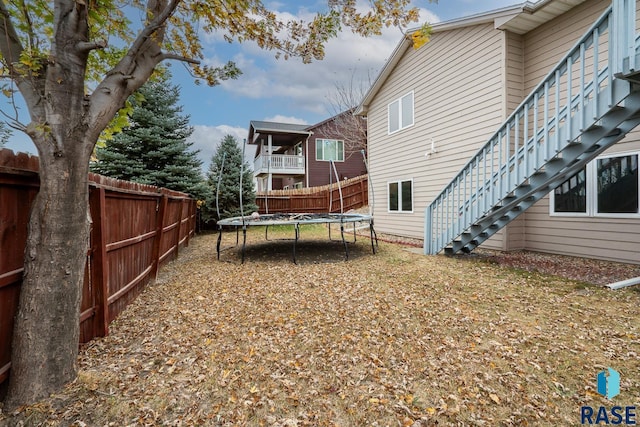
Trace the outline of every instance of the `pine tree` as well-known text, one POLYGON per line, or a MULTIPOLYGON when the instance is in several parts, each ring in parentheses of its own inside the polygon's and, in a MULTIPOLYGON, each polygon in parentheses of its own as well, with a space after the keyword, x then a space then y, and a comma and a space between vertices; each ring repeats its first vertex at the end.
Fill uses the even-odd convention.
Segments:
POLYGON ((0 149, 4 147, 4 146, 12 135, 12 131, 11 130, 5 122, 0 122, 0 149))
POLYGON ((242 210, 245 216, 259 209, 255 203, 255 192, 252 172, 242 156, 242 152, 236 139, 230 135, 226 135, 221 142, 212 158, 207 175, 207 182, 211 190, 202 216, 206 220, 215 220, 242 215, 240 203, 240 177, 241 167, 243 167, 242 182, 242 210), (216 207, 216 192, 218 196, 219 218, 216 207), (221 183, 218 188, 218 179, 221 183))
POLYGON ((104 147, 96 149, 97 162, 92 163, 91 171, 112 177, 135 182, 154 185, 188 193, 197 199, 204 199, 206 190, 201 170, 202 163, 197 157, 198 150, 191 151, 192 144, 186 141, 193 131, 192 127, 188 126, 189 116, 181 115, 182 106, 177 105, 179 98, 179 87, 169 84, 170 74, 166 72, 157 80, 148 82, 140 88, 138 92, 130 97, 133 108, 130 117, 130 125, 115 135, 104 147))

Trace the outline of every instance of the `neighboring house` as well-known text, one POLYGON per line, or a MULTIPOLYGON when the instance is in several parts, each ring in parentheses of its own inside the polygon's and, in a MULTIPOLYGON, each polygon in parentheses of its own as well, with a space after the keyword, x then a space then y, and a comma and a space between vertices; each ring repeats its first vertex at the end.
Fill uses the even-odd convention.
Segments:
MULTIPOLYGON (((638 162, 640 154, 640 132, 632 129, 639 123, 640 99, 636 88, 629 83, 639 49, 634 9, 623 10, 616 16, 632 30, 624 33, 622 24, 613 29, 609 0, 541 0, 433 25, 432 39, 420 49, 413 49, 410 37, 400 42, 356 112, 368 120, 368 160, 376 204, 373 211, 378 232, 425 239, 425 253, 468 251, 478 246, 502 250, 522 249, 640 263, 640 224, 638 162), (556 68, 572 48, 572 55, 556 68)), ((612 0, 623 8, 621 0, 612 0)))
MULTIPOLYGON (((341 132, 341 124, 349 121, 342 119, 347 115, 351 115, 350 110, 311 126, 305 125, 259 121, 250 121, 248 143, 256 145, 256 152, 254 162, 254 175, 259 191, 313 187, 328 184, 338 179, 342 180, 365 174, 366 169, 361 149, 366 147, 366 140, 359 141, 345 138, 352 133, 341 132), (335 166, 335 173, 330 167, 332 159, 335 166)), ((356 120, 363 120, 358 117, 352 117, 356 120)))

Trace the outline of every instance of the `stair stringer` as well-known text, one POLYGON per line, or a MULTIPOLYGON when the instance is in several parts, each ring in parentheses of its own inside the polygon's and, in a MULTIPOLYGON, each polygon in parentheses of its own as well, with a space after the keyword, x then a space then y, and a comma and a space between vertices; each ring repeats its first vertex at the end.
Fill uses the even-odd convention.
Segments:
POLYGON ((470 252, 497 232, 519 216, 539 200, 607 149, 624 138, 626 134, 640 124, 640 92, 636 91, 624 100, 629 107, 615 107, 599 121, 604 125, 583 132, 580 142, 568 145, 562 152, 562 163, 555 157, 545 164, 545 169, 535 173, 518 186, 511 195, 505 198, 499 203, 500 207, 486 214, 473 224, 448 246, 444 248, 446 254, 452 254, 460 251, 470 252))

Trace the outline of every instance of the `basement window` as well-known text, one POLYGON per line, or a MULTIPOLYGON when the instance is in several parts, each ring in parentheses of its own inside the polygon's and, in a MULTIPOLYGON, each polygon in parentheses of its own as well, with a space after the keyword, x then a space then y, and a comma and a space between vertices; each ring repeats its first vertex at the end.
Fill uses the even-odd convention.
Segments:
POLYGON ((636 217, 640 214, 640 182, 638 172, 639 153, 605 155, 594 160, 576 174, 558 186, 551 194, 550 215, 573 216, 636 217))

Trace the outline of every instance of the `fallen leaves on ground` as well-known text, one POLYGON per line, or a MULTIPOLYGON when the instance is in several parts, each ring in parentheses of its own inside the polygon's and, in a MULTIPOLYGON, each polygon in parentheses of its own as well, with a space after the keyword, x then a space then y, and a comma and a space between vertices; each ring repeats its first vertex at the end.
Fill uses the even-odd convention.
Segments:
POLYGON ((224 234, 221 261, 216 260, 216 235, 198 235, 177 260, 164 267, 159 278, 110 327, 110 336, 93 341, 80 351, 78 380, 50 399, 4 418, 9 423, 29 425, 124 426, 184 425, 313 426, 546 425, 578 425, 581 405, 611 405, 595 391, 596 373, 611 366, 622 374, 621 392, 614 404, 622 406, 640 403, 640 293, 636 287, 617 291, 487 263, 479 258, 428 257, 406 251, 401 246, 382 242, 373 256, 369 239, 360 237, 348 246, 350 260, 345 262, 342 242, 329 240, 321 227, 304 228, 296 249, 297 264, 292 263, 293 242, 279 239, 294 237, 291 230, 270 230, 267 242, 262 229, 249 229, 245 263, 239 263, 239 246, 235 246, 235 233, 224 234))

